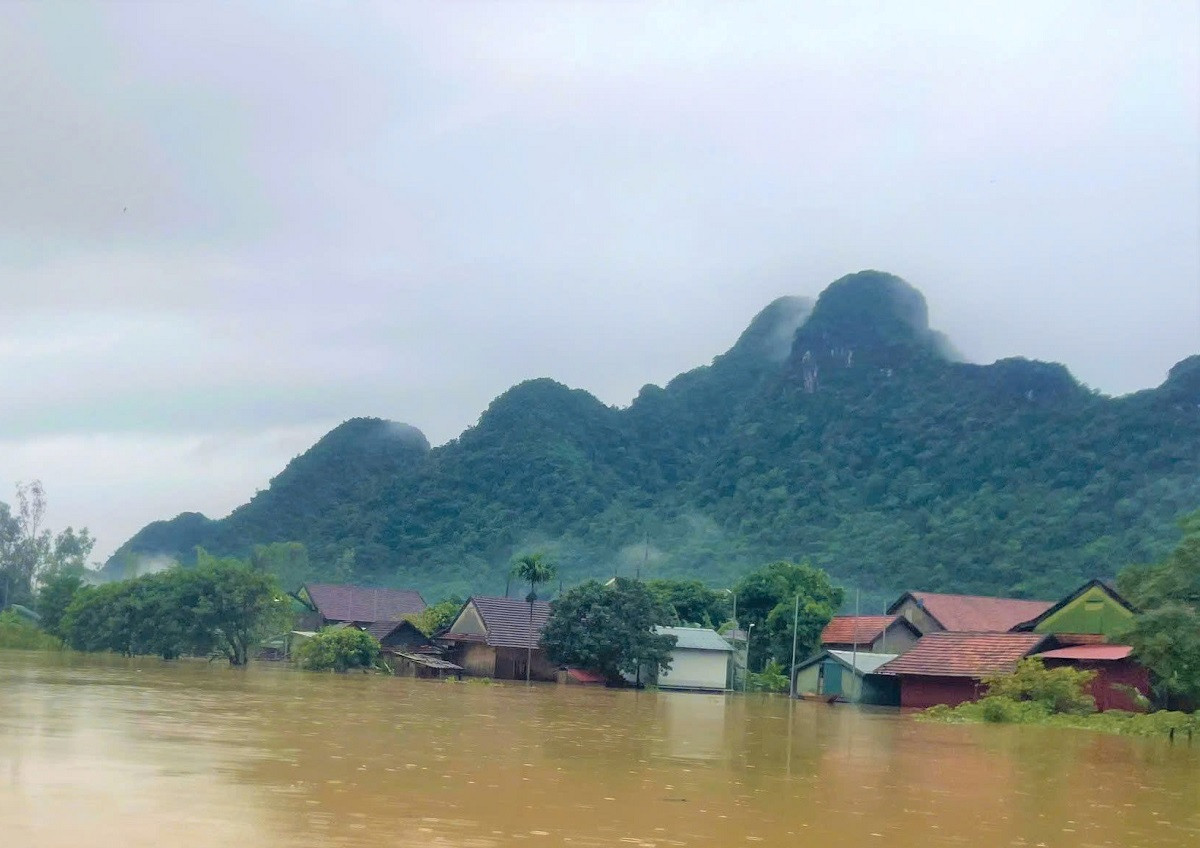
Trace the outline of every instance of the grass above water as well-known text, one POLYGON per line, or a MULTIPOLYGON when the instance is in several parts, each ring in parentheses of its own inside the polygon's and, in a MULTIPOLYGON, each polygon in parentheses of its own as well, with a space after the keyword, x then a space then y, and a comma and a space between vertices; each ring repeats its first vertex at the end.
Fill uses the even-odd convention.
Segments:
POLYGON ((1116 710, 1077 714, 1051 712, 1042 704, 1030 701, 1019 701, 1002 696, 990 696, 977 701, 953 707, 939 705, 918 713, 917 718, 922 721, 964 724, 971 723, 991 723, 1037 725, 1081 729, 1124 735, 1147 736, 1170 736, 1200 739, 1200 714, 1169 711, 1138 713, 1116 710))
POLYGON ((40 629, 40 628, 11 611, 0 612, 0 649, 33 650, 62 650, 62 644, 60 640, 40 629))

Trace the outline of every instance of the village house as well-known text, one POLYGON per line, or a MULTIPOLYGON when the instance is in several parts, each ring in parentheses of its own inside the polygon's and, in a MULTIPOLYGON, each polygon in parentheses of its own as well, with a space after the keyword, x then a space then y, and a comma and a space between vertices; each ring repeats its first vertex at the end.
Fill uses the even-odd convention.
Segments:
POLYGON ((1131 646, 1116 643, 1132 624, 1136 611, 1111 585, 1099 580, 1091 580, 1038 616, 1016 626, 1017 631, 1053 635, 1057 648, 1039 654, 1048 667, 1067 665, 1096 673, 1089 687, 1099 710, 1120 709, 1135 711, 1143 708, 1129 690, 1135 690, 1145 697, 1150 693, 1149 672, 1133 658, 1131 646))
POLYGON ((532 606, 527 601, 508 597, 472 596, 464 605, 449 628, 435 640, 446 648, 446 658, 463 668, 467 675, 497 679, 526 680, 528 652, 532 645, 532 664, 529 668, 529 677, 534 680, 556 681, 558 668, 546 659, 545 652, 540 646, 539 637, 549 618, 551 605, 545 601, 535 601, 532 606))
POLYGON ((439 679, 446 677, 461 678, 463 671, 462 667, 445 659, 443 648, 432 643, 430 639, 409 620, 377 622, 362 629, 380 642, 381 652, 396 676, 439 679))
POLYGON ((883 665, 895 659, 898 654, 874 653, 827 649, 800 663, 793 670, 794 692, 801 698, 829 701, 841 701, 879 706, 900 706, 899 678, 874 673, 883 665))
POLYGON ((915 645, 922 634, 909 620, 900 615, 869 616, 835 616, 823 630, 820 639, 821 647, 828 650, 857 651, 862 653, 897 654, 903 653, 915 645))
POLYGON ((924 635, 912 649, 879 667, 875 673, 893 676, 899 680, 900 706, 907 708, 925 708, 940 704, 952 706, 978 699, 984 692, 983 678, 991 675, 1012 672, 1020 660, 1036 653, 1048 644, 1054 645, 1052 636, 1028 632, 977 632, 941 631, 924 635))
POLYGON ((313 631, 336 624, 344 624, 364 628, 379 622, 396 622, 425 610, 426 604, 417 591, 312 583, 306 583, 294 596, 304 607, 296 628, 302 631, 313 631))
POLYGON ((899 615, 908 621, 923 635, 942 631, 963 632, 1006 632, 1024 622, 1039 616, 1053 606, 1053 602, 1044 601, 924 592, 906 592, 887 609, 888 615, 899 615))
POLYGON ((655 634, 675 636, 676 643, 671 653, 670 669, 666 672, 644 674, 643 682, 653 682, 658 688, 695 691, 724 691, 729 688, 730 676, 730 665, 733 649, 729 642, 714 630, 695 627, 677 627, 655 626, 655 634))

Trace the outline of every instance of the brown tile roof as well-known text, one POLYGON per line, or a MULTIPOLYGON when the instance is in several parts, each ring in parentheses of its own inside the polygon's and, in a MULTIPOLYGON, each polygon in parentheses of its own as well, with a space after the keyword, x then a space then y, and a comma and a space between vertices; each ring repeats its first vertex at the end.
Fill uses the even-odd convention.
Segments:
POLYGON ((389 636, 398 629, 406 626, 412 629, 423 638, 424 634, 413 624, 407 620, 402 620, 398 621, 377 621, 370 624, 364 630, 375 638, 380 641, 389 636))
POLYGON ((522 599, 506 597, 473 596, 467 601, 478 611, 486 630, 486 637, 448 633, 439 638, 451 641, 481 641, 492 647, 509 647, 524 648, 528 646, 532 637, 532 646, 537 649, 541 631, 547 623, 550 613, 550 604, 546 601, 534 601, 532 619, 533 631, 531 635, 530 603, 522 599))
POLYGON ((835 616, 823 630, 821 636, 821 644, 869 644, 881 635, 883 631, 900 617, 893 615, 874 616, 835 616))
POLYGON ((948 631, 981 632, 1005 632, 1024 622, 1037 617, 1054 605, 1051 601, 1028 600, 922 592, 908 592, 889 608, 889 613, 894 612, 908 596, 913 598, 948 631))
POLYGON ((422 612, 427 606, 418 591, 399 590, 313 583, 308 583, 304 588, 320 615, 327 621, 373 622, 397 621, 408 615, 422 612))
POLYGON ((984 676, 1013 670, 1019 660, 1032 653, 1049 638, 1041 634, 1027 633, 962 632, 944 631, 924 635, 911 650, 879 668, 876 673, 898 675, 938 676, 980 678, 984 676))

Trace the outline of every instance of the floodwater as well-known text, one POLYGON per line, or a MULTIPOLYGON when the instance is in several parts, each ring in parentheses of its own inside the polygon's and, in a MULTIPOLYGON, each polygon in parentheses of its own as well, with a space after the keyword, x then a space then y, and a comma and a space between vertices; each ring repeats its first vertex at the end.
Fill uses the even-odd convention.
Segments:
POLYGON ((257 848, 424 846, 874 846, 1122 846, 1200 846, 1200 746, 1039 728, 928 725, 898 715, 773 698, 620 691, 547 685, 443 683, 379 677, 306 674, 267 664, 240 671, 215 664, 0 652, 0 844, 19 848, 251 846, 257 848))

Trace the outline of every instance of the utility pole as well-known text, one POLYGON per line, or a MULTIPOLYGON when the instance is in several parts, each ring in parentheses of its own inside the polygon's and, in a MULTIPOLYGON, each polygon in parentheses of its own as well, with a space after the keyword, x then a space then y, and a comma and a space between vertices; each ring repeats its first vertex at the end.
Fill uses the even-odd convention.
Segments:
POLYGON ((798 629, 798 616, 799 594, 797 594, 795 600, 793 626, 793 636, 792 645, 791 664, 789 668, 789 698, 795 698, 795 673, 798 629))
POLYGON ((746 658, 743 681, 743 695, 747 690, 749 671, 749 657, 750 643, 754 624, 753 622, 748 625, 746 633, 746 658))
POLYGON ((860 589, 856 587, 855 621, 853 629, 854 640, 852 646, 852 677, 855 681, 857 686, 861 686, 861 681, 858 680, 857 657, 857 646, 858 624, 857 620, 860 610, 860 589))

